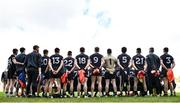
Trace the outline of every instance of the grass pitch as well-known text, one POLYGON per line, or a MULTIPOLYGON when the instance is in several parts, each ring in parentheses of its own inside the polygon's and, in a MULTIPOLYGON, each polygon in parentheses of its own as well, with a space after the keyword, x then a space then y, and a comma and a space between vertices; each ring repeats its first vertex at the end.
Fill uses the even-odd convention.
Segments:
POLYGON ((48 98, 24 98, 18 97, 20 98, 14 97, 5 97, 4 93, 0 92, 0 102, 180 102, 180 93, 177 93, 177 96, 159 97, 153 97, 149 96, 143 97, 123 97, 125 96, 121 97, 102 97, 86 98, 52 98, 54 99, 48 98))

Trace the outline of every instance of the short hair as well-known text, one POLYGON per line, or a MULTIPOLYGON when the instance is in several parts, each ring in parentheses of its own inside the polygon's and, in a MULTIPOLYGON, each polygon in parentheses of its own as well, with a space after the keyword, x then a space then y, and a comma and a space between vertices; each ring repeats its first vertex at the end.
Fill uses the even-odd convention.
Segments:
POLYGON ((169 51, 169 48, 167 47, 166 47, 162 50, 166 53, 170 52, 169 51))
POLYGON ((112 52, 112 51, 109 47, 107 50, 107 54, 111 54, 112 52))
POLYGON ((154 48, 152 47, 150 47, 149 50, 149 52, 153 53, 154 52, 154 48))
POLYGON ((44 49, 43 52, 44 56, 46 54, 48 54, 48 50, 46 49, 44 49))
POLYGON ((141 53, 141 48, 137 48, 136 51, 137 53, 141 53))
POLYGON ((121 51, 123 52, 121 53, 126 53, 127 49, 126 47, 122 47, 121 51))
POLYGON ((17 54, 18 53, 18 49, 15 48, 12 50, 13 54, 17 54))
POLYGON ((72 56, 72 51, 68 51, 67 55, 70 56, 72 56))
POLYGON ((23 47, 22 48, 21 46, 20 51, 22 54, 25 50, 25 48, 23 47))
POLYGON ((59 48, 55 48, 54 52, 55 50, 55 53, 59 53, 60 51, 60 49, 59 48))
POLYGON ((33 48, 33 50, 36 50, 40 47, 38 45, 34 45, 33 48))
POLYGON ((83 47, 81 47, 80 50, 81 53, 84 53, 85 52, 85 48, 83 47))
POLYGON ((99 52, 99 47, 95 47, 95 52, 99 52))

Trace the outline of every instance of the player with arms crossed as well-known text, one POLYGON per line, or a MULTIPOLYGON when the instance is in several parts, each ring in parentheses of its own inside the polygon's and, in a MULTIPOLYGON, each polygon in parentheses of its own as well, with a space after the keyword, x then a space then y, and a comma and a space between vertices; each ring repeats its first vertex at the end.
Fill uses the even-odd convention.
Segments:
POLYGON ((85 86, 83 87, 84 91, 84 97, 87 98, 87 78, 88 80, 87 75, 87 70, 89 66, 89 61, 90 63, 88 55, 84 54, 85 50, 84 46, 83 48, 82 46, 80 49, 80 54, 76 56, 76 65, 78 69, 78 74, 81 74, 80 72, 82 72, 80 71, 84 72, 85 79, 84 77, 84 79, 81 83, 80 76, 81 75, 78 75, 78 84, 77 88, 78 94, 78 98, 80 98, 81 85, 85 86))
POLYGON ((99 47, 95 47, 95 53, 90 56, 90 66, 92 70, 91 83, 91 97, 94 97, 94 88, 96 79, 97 77, 98 85, 99 96, 102 96, 102 83, 101 85, 102 81, 101 70, 104 63, 104 60, 102 55, 100 54, 99 53, 99 47))

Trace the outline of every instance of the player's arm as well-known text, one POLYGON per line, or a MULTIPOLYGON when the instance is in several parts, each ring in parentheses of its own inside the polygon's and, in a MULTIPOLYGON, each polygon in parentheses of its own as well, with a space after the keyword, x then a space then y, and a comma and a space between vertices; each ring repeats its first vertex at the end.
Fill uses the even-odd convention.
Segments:
POLYGON ((168 70, 168 69, 164 64, 162 59, 160 60, 161 62, 162 67, 166 70, 168 70))
POLYGON ((100 69, 102 68, 105 62, 104 58, 101 58, 101 62, 100 69))
POLYGON ((40 58, 42 58, 40 54, 38 56, 38 64, 39 76, 41 73, 41 67, 42 59, 40 58))
POLYGON ((70 73, 74 70, 76 66, 75 61, 73 65, 73 66, 69 72, 70 73))
POLYGON ((175 66, 175 61, 173 59, 172 64, 172 70, 175 66))
POLYGON ((52 67, 51 59, 49 59, 48 65, 51 71, 53 72, 54 70, 52 67))
POLYGON ((132 68, 133 66, 134 70, 138 70, 134 62, 135 62, 132 58, 132 68))
POLYGON ((63 64, 63 60, 61 60, 61 63, 57 70, 58 73, 61 69, 64 63, 63 64))
POLYGON ((15 58, 14 56, 12 59, 12 60, 14 64, 24 65, 24 63, 18 62, 15 58))
POLYGON ((79 69, 81 69, 78 64, 78 62, 76 58, 75 61, 75 66, 79 69))
POLYGON ((147 69, 147 61, 145 59, 144 70, 145 72, 147 69))
POLYGON ((130 60, 129 63, 128 67, 131 68, 132 66, 132 60, 130 60))
POLYGON ((118 58, 117 60, 117 64, 120 68, 124 69, 124 67, 120 64, 120 60, 118 58))
POLYGON ((90 64, 90 59, 88 59, 87 62, 87 64, 85 68, 84 67, 85 70, 88 69, 88 68, 90 64))

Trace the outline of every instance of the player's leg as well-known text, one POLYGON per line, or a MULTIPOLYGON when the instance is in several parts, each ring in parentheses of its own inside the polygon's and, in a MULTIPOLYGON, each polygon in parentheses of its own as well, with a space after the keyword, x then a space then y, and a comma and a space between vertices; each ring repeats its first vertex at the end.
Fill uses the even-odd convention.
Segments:
POLYGON ((57 90, 56 94, 60 94, 61 96, 61 82, 59 78, 55 78, 55 80, 57 83, 57 90))
POLYGON ((88 79, 89 78, 85 77, 85 81, 83 85, 84 95, 85 98, 87 98, 87 83, 88 79))
POLYGON ((51 77, 50 79, 49 88, 49 97, 52 98, 53 98, 53 94, 52 87, 54 82, 54 78, 51 77))
POLYGON ((67 83, 64 83, 63 86, 63 97, 66 97, 64 98, 68 97, 66 95, 67 87, 67 83))
POLYGON ((164 96, 165 96, 169 95, 167 94, 168 90, 168 81, 167 77, 163 77, 164 85, 164 96))
POLYGON ((109 96, 109 87, 110 79, 105 79, 106 84, 105 88, 106 96, 109 96))
POLYGON ((98 82, 98 87, 99 95, 101 98, 102 94, 102 76, 98 76, 97 78, 98 82))
POLYGON ((137 77, 134 77, 134 95, 137 96, 138 95, 137 91, 137 87, 138 81, 137 77))
POLYGON ((32 82, 32 76, 34 75, 31 75, 30 71, 27 71, 27 81, 26 92, 26 96, 29 96, 31 84, 32 82))
POLYGON ((38 73, 36 71, 32 71, 31 74, 32 76, 33 74, 32 79, 32 96, 36 96, 35 93, 37 90, 37 81, 38 73))
POLYGON ((119 85, 120 95, 122 95, 123 86, 122 75, 120 75, 119 78, 119 83, 120 81, 119 85))
POLYGON ((91 97, 94 97, 94 89, 96 78, 96 76, 91 76, 91 97))
POLYGON ((40 89, 41 85, 41 80, 43 79, 39 77, 39 79, 37 85, 37 96, 38 98, 41 91, 41 87, 40 89))
POLYGON ((78 83, 77 88, 78 96, 76 97, 80 98, 81 86, 81 84, 78 78, 78 83))
POLYGON ((144 77, 143 80, 143 85, 144 91, 143 95, 147 95, 147 88, 146 81, 146 77, 144 77))
POLYGON ((7 83, 5 88, 5 92, 6 96, 8 96, 10 83, 10 79, 7 79, 7 83))
POLYGON ((74 83, 74 80, 70 80, 70 97, 73 97, 74 83))
POLYGON ((114 93, 114 95, 117 96, 117 92, 116 79, 114 78, 113 77, 112 82, 114 93))
POLYGON ((47 97, 48 91, 49 91, 50 79, 48 79, 50 78, 46 79, 45 84, 45 92, 44 96, 47 97))

